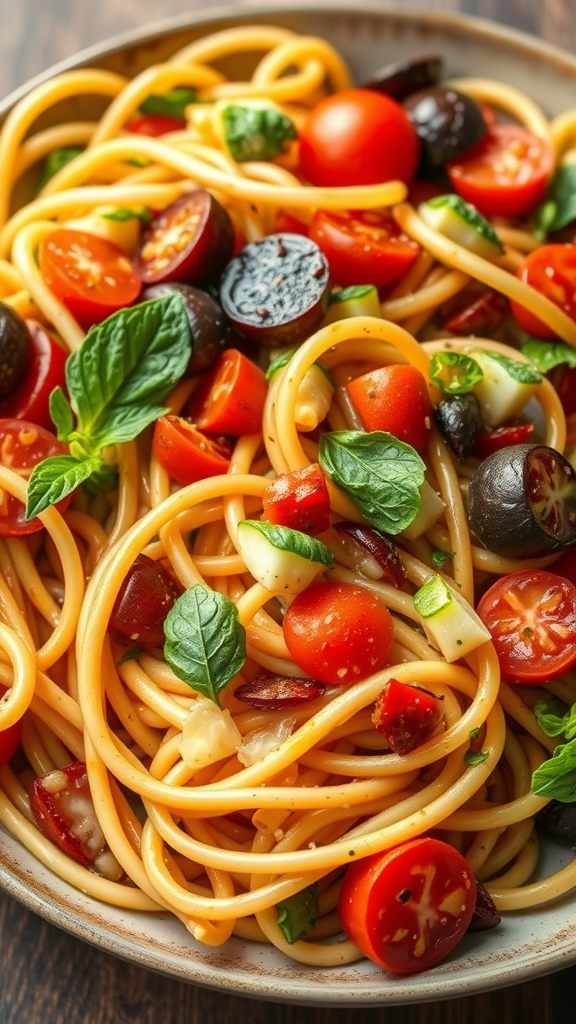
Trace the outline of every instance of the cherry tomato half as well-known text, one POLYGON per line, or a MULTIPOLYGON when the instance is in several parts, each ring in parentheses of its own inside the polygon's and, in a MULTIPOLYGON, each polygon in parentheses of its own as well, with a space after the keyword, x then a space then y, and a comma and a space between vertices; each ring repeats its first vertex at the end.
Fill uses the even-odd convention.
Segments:
POLYGON ((528 443, 532 441, 535 430, 535 421, 524 421, 516 420, 495 428, 480 428, 475 435, 472 452, 477 458, 483 459, 504 448, 514 445, 528 443))
POLYGON ((348 383, 347 390, 366 430, 388 432, 421 452, 426 447, 431 427, 431 411, 427 383, 422 373, 413 366, 402 364, 393 364, 384 366, 355 378, 348 383))
POLYGON ((83 231, 65 228, 55 230, 42 241, 39 248, 39 264, 42 275, 47 285, 64 304, 83 327, 87 328, 102 321, 118 310, 135 302, 141 292, 141 283, 126 253, 117 245, 99 236, 83 231))
POLYGON ((228 349, 221 354, 217 362, 202 377, 186 409, 186 414, 200 430, 213 433, 240 436, 261 432, 262 419, 268 387, 264 371, 237 349, 228 349))
POLYGON ((331 582, 322 582, 311 586, 296 596, 286 612, 283 625, 284 637, 292 658, 307 674, 329 685, 348 685, 363 679, 383 668, 386 663, 393 640, 394 627, 390 613, 380 600, 368 591, 352 584, 331 582))
MULTIPOLYGON (((527 255, 517 273, 521 281, 533 288, 556 305, 571 318, 576 321, 576 245, 555 243, 542 246, 527 255)), ((510 307, 515 320, 521 328, 529 334, 542 339, 556 339, 557 333, 536 316, 515 300, 510 300, 510 307)))
POLYGON ((576 587, 567 579, 555 573, 537 569, 524 569, 506 575, 497 580, 482 597, 476 610, 491 634, 503 677, 527 685, 536 685, 559 676, 576 664, 576 587))
POLYGON ((24 419, 50 430, 53 426, 49 410, 49 400, 51 392, 58 386, 65 388, 65 367, 68 354, 61 345, 42 325, 31 320, 26 321, 30 340, 27 369, 23 380, 16 392, 0 404, 0 417, 24 419))
POLYGON ((332 278, 342 286, 371 283, 378 288, 386 287, 401 278, 418 256, 420 249, 416 243, 403 234, 391 216, 378 211, 329 211, 317 210, 313 216, 309 231, 310 236, 324 253, 329 264, 332 278))
POLYGON ((158 137, 169 133, 183 130, 186 126, 186 120, 167 115, 151 114, 149 115, 144 115, 128 123, 126 127, 131 132, 151 137, 158 137))
POLYGON ((476 884, 472 870, 462 855, 452 847, 437 839, 425 837, 410 841, 392 849, 355 862, 348 867, 342 883, 338 909, 344 931, 368 958, 393 973, 402 974, 416 973, 436 964, 451 952, 466 932, 474 911, 476 900, 476 884))
MULTIPOLYGON (((38 463, 49 457, 68 454, 68 448, 51 433, 40 426, 20 419, 0 419, 0 464, 27 478, 38 463)), ((0 536, 20 536, 40 531, 43 527, 39 518, 26 520, 24 504, 0 488, 0 536)), ((68 506, 72 498, 71 493, 54 506, 62 513, 68 506)))
POLYGON ((452 186, 465 200, 473 204, 486 216, 522 216, 530 212, 543 197, 547 181, 553 167, 553 155, 548 142, 516 124, 494 123, 488 129, 482 140, 460 157, 446 166, 452 186))
POLYGON ((324 99, 313 108, 306 121, 300 134, 300 164, 303 176, 315 186, 342 186, 372 184, 394 180, 399 180, 407 183, 414 177, 419 157, 419 145, 415 130, 402 107, 388 96, 366 89, 357 88, 338 92, 324 99))
POLYGON ((226 441, 213 439, 204 434, 182 417, 167 414, 156 421, 153 437, 153 452, 158 461, 174 480, 183 485, 193 483, 205 478, 226 473, 229 467, 231 454, 231 447, 226 441))
POLYGON ((216 278, 230 259, 235 241, 234 227, 228 213, 208 191, 199 188, 185 194, 161 211, 145 230, 136 260, 137 269, 146 285, 170 281, 179 281, 194 284, 204 284, 216 278))

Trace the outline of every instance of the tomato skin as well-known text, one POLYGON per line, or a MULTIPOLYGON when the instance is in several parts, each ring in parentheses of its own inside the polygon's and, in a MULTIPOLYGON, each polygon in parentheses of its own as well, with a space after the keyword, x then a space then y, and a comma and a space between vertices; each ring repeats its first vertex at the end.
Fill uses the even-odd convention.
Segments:
POLYGON ((318 463, 312 463, 310 466, 278 476, 266 486, 263 496, 263 518, 272 523, 315 535, 319 534, 327 530, 330 524, 330 498, 324 474, 318 463))
POLYGON ((305 236, 309 235, 309 230, 308 225, 295 216, 282 210, 277 216, 272 233, 282 233, 301 234, 305 236))
POLYGON ((406 684, 391 678, 380 694, 376 702, 372 719, 376 728, 386 739, 391 749, 399 755, 407 754, 429 739, 443 718, 443 700, 424 688, 414 684, 406 684))
POLYGON ((509 304, 506 297, 488 288, 474 299, 453 312, 444 324, 445 329, 456 335, 473 335, 489 337, 494 329, 503 321, 509 311, 509 304))
POLYGON ((123 644, 162 646, 165 640, 164 629, 164 620, 180 593, 176 581, 162 565, 141 553, 136 558, 125 578, 113 606, 108 627, 109 632, 116 641, 123 644))
POLYGON ((512 217, 527 215, 544 197, 547 180, 553 169, 553 155, 549 144, 519 125, 496 122, 490 126, 482 139, 462 156, 445 166, 453 188, 463 198, 477 207, 481 213, 488 217, 500 215, 512 217))
POLYGON ((167 414, 156 421, 153 437, 153 452, 158 461, 174 480, 183 485, 193 483, 205 478, 226 473, 230 465, 231 447, 226 442, 210 438, 182 417, 167 414))
POLYGON ((487 590, 478 603, 477 612, 491 634, 503 676, 508 680, 526 685, 537 685, 560 676, 576 663, 576 587, 566 578, 556 573, 538 569, 523 569, 500 578, 487 590))
POLYGON ((332 278, 343 287, 369 283, 378 288, 386 287, 401 278, 416 259, 420 250, 417 244, 402 233, 391 216, 379 211, 329 211, 317 210, 313 216, 309 230, 309 235, 322 251, 328 261, 332 278))
POLYGON ((422 373, 413 366, 402 364, 392 364, 378 368, 350 381, 347 386, 347 390, 366 430, 388 432, 421 452, 426 448, 431 428, 431 411, 427 383, 422 373))
POLYGON ((216 278, 230 259, 235 243, 235 231, 229 214, 207 190, 198 188, 181 196, 158 214, 144 232, 136 259, 137 271, 146 285, 175 281, 199 285, 208 283, 216 278))
POLYGON ((303 176, 315 186, 343 186, 373 184, 394 180, 408 183, 414 177, 419 157, 419 145, 415 130, 402 107, 389 97, 368 89, 355 88, 335 93, 319 102, 310 113, 300 134, 300 164, 303 176))
POLYGON ((38 256, 41 273, 47 285, 63 303, 84 329, 104 320, 118 310, 135 302, 141 291, 141 282, 124 250, 106 239, 86 232, 65 228, 57 228, 40 243, 38 256))
POLYGON ((517 421, 508 423, 496 428, 481 428, 476 434, 473 447, 473 454, 480 459, 486 458, 495 452, 512 445, 527 443, 532 440, 535 430, 535 421, 517 421))
MULTIPOLYGON (((20 419, 0 419, 0 463, 25 477, 29 476, 35 465, 47 458, 52 456, 68 454, 68 447, 57 439, 53 434, 36 424, 20 419)), ((0 505, 0 536, 11 536, 18 537, 38 532, 44 528, 39 518, 26 520, 24 504, 8 493, 4 493, 0 505)), ((72 499, 72 493, 54 505, 62 513, 67 509, 72 499)))
MULTIPOLYGON (((517 274, 520 280, 542 294, 556 305, 567 315, 576 322, 576 245, 553 243, 538 248, 527 255, 517 274)), ((510 306, 513 317, 520 327, 530 335, 547 340, 555 340, 558 333, 515 300, 510 300, 510 306)))
POLYGON ((0 404, 0 417, 23 419, 36 424, 48 430, 52 429, 53 425, 49 410, 49 400, 51 392, 58 386, 65 388, 65 367, 68 354, 61 345, 42 325, 31 320, 26 320, 30 341, 28 360, 28 366, 23 380, 16 392, 0 404))
POLYGON ((306 673, 326 684, 337 686, 353 684, 382 669, 386 663, 392 643, 394 630, 392 618, 388 610, 379 599, 366 590, 351 584, 331 582, 321 582, 308 587, 296 597, 285 614, 283 626, 285 640, 292 658, 306 673))
POLYGON ((167 115, 151 114, 149 115, 144 115, 128 123, 126 127, 130 131, 134 133, 150 137, 159 137, 165 134, 183 130, 186 126, 186 120, 167 115))
POLYGON ((368 958, 394 974, 408 974, 425 970, 437 963, 450 953, 464 935, 472 918, 476 901, 476 885, 473 873, 463 856, 451 846, 437 839, 425 837, 409 841, 392 849, 352 863, 343 878, 338 909, 344 931, 368 958))
POLYGON ((186 414, 200 430, 213 433, 240 436, 258 433, 262 430, 262 420, 268 387, 264 371, 237 349, 226 349, 215 363, 201 378, 186 409, 186 414))

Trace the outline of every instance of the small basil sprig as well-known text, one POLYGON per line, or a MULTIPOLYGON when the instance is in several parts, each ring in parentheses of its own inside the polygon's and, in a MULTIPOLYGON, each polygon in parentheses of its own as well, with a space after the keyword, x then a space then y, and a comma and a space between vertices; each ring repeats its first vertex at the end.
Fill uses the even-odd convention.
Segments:
POLYGON ((533 235, 540 241, 544 241, 549 233, 560 230, 576 220, 576 163, 564 163, 559 166, 549 181, 545 200, 537 210, 533 235))
POLYGON ((303 938, 315 925, 319 915, 319 906, 317 886, 315 883, 278 903, 277 908, 278 917, 277 922, 288 943, 293 944, 303 938))
POLYGON ((83 147, 62 147, 51 151, 46 157, 41 178, 38 184, 38 191, 41 191, 44 187, 60 170, 84 151, 83 147))
POLYGON ((319 455, 320 464, 333 483, 351 499, 371 525, 389 534, 396 534, 407 528, 418 513, 421 501, 420 488, 424 480, 425 463, 411 446, 384 432, 339 431, 323 435, 320 440, 319 455))
POLYGON ((566 365, 570 367, 576 367, 576 349, 562 342, 543 341, 529 337, 521 346, 521 351, 535 368, 543 373, 547 373, 559 365, 566 365))
POLYGON ((245 629, 239 621, 237 608, 229 598, 200 584, 195 584, 175 601, 164 622, 165 641, 164 648, 164 657, 177 676, 198 692, 220 706, 219 694, 244 665, 246 653, 245 629))
POLYGON ((547 735, 553 737, 562 735, 566 741, 555 748, 552 756, 536 769, 532 777, 532 790, 536 795, 568 803, 576 801, 576 704, 563 714, 559 714, 557 702, 539 702, 534 709, 537 720, 543 732, 547 735))
POLYGON ((184 87, 180 87, 163 94, 150 94, 139 106, 139 112, 143 114, 160 115, 169 116, 183 120, 185 116, 185 110, 188 105, 197 101, 198 95, 197 90, 184 87))
POLYGON ((223 136, 227 147, 233 159, 239 162, 272 160, 286 149, 288 143, 298 137, 294 124, 280 108, 266 101, 255 100, 238 103, 231 101, 222 101, 216 105, 221 120, 223 136))
POLYGON ((110 471, 102 456, 104 448, 131 440, 166 411, 161 404, 181 378, 187 367, 191 353, 190 329, 181 296, 172 295, 119 311, 100 324, 90 329, 83 343, 68 359, 66 365, 66 382, 70 400, 66 398, 61 388, 56 388, 50 399, 50 411, 60 440, 68 443, 70 454, 46 459, 35 467, 29 479, 26 516, 32 518, 73 491, 77 486, 97 474, 106 478, 110 471))

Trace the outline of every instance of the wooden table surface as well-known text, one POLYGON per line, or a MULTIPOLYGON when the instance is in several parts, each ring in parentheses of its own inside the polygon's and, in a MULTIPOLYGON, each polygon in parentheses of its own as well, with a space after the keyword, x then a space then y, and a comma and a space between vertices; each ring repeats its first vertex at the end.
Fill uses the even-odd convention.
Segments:
MULTIPOLYGON (((255 1001, 171 981, 120 961, 73 938, 41 920, 5 895, 0 893, 0 948, 3 956, 0 977, 0 1024, 208 1024, 249 1021, 253 1024, 431 1024, 479 1024, 493 1019, 503 1024, 549 1024, 573 1018, 576 966, 547 978, 471 998, 406 1007, 343 1009, 308 1008, 255 1001)), ((202 6, 199 0, 117 0, 0 0, 0 96, 35 74, 81 48, 123 31, 174 15, 184 14, 202 6)), ((399 6, 463 13, 497 20, 574 51, 576 47, 576 12, 572 0, 428 0, 417 3, 405 0, 399 6)))

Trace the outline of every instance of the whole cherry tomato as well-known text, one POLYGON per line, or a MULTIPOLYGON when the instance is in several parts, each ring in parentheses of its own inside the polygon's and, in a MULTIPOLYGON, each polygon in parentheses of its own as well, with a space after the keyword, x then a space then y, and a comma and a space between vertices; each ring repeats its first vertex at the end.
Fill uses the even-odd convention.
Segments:
POLYGON ((415 130, 403 108, 395 101, 384 95, 368 89, 354 88, 338 92, 320 101, 309 114, 300 134, 300 164, 303 176, 315 186, 343 186, 373 184, 397 179, 407 183, 414 177, 419 157, 419 145, 415 130))
POLYGON ((381 601, 367 590, 351 584, 326 581, 314 584, 297 595, 285 614, 283 626, 285 640, 292 658, 307 674, 327 684, 336 686, 354 684, 385 667, 393 639, 394 629, 391 615, 381 601))

